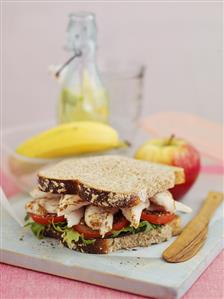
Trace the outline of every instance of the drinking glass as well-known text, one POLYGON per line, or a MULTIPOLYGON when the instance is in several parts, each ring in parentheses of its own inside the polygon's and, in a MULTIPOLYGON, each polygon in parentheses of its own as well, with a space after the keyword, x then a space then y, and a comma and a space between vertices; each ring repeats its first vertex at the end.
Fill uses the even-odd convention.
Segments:
POLYGON ((142 64, 138 64, 130 63, 125 65, 117 62, 118 63, 113 63, 111 67, 106 66, 106 70, 103 70, 102 73, 103 80, 108 92, 109 96, 109 121, 112 126, 117 129, 120 134, 121 138, 128 141, 132 144, 135 139, 137 130, 137 126, 141 112, 143 96, 143 84, 145 72, 145 66, 142 64))

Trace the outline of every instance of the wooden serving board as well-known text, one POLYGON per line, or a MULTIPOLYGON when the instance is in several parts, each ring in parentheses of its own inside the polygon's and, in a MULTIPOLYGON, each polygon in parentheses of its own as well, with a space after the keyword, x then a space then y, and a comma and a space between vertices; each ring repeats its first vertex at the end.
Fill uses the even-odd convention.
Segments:
MULTIPOLYGON (((200 252, 193 258, 187 262, 176 264, 170 264, 161 259, 161 253, 174 239, 164 243, 147 248, 120 252, 108 255, 96 255, 79 253, 60 246, 58 242, 52 239, 38 240, 28 231, 21 228, 2 208, 2 213, 1 217, 2 221, 1 252, 1 262, 21 267, 82 281, 129 292, 156 298, 167 299, 180 298, 191 286, 217 255, 223 247, 222 237, 223 231, 223 205, 217 211, 214 216, 209 227, 208 239, 200 252)), ((220 176, 215 176, 201 175, 195 186, 186 197, 183 202, 187 204, 193 208, 196 213, 208 191, 209 190, 221 191, 222 181, 220 176)), ((25 195, 21 194, 11 199, 11 203, 18 213, 24 214, 24 203, 30 199, 25 195)), ((190 215, 183 215, 183 222, 187 223, 194 213, 190 215)))

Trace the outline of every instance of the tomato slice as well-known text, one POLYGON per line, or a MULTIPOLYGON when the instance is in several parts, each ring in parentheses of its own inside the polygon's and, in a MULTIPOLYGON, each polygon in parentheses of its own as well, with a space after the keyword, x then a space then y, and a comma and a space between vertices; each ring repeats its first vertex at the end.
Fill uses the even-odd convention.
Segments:
MULTIPOLYGON (((73 226, 74 230, 78 231, 81 235, 82 233, 84 237, 88 239, 94 238, 98 238, 102 237, 100 234, 99 230, 94 230, 85 225, 83 221, 82 221, 77 225, 73 226)), ((105 236, 110 236, 112 233, 112 231, 117 231, 120 230, 125 227, 129 224, 129 222, 125 217, 121 215, 117 216, 115 214, 112 230, 111 232, 106 233, 105 236)))
POLYGON ((88 239, 95 238, 100 238, 101 236, 99 232, 99 230, 94 230, 90 228, 82 222, 77 225, 73 226, 73 229, 81 234, 83 234, 84 238, 88 239))
POLYGON ((129 225, 129 221, 122 215, 119 213, 114 215, 114 220, 112 230, 114 231, 118 231, 125 227, 129 225))
POLYGON ((170 222, 177 216, 174 214, 169 212, 161 211, 160 212, 156 211, 151 211, 146 210, 142 211, 141 219, 149 222, 155 224, 165 224, 170 222))
POLYGON ((29 215, 33 220, 35 222, 39 224, 41 224, 45 225, 49 224, 53 222, 54 223, 64 222, 65 220, 64 216, 57 216, 54 214, 49 214, 45 216, 29 213, 29 215))

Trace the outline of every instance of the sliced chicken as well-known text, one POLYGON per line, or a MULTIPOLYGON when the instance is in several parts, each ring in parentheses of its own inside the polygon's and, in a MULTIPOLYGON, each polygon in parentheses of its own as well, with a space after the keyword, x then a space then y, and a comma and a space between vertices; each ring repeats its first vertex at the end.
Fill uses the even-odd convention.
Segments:
POLYGON ((147 201, 143 202, 141 202, 138 204, 130 208, 123 208, 121 209, 124 216, 131 224, 129 224, 135 228, 137 228, 138 227, 140 222, 141 216, 143 210, 149 207, 150 203, 148 199, 147 201))
POLYGON ((59 217, 60 216, 65 215, 71 213, 71 212, 79 209, 82 207, 90 204, 89 202, 82 199, 77 195, 64 195, 60 200, 57 213, 59 217))
POLYGON ((189 207, 181 203, 174 200, 171 193, 169 191, 166 191, 158 193, 151 198, 150 197, 150 201, 159 206, 164 208, 165 211, 172 212, 179 211, 187 213, 193 212, 191 211, 193 210, 189 207))
POLYGON ((70 227, 71 227, 80 223, 81 218, 84 216, 84 208, 79 208, 79 209, 71 211, 70 213, 67 213, 64 215, 67 220, 67 226, 70 227))
POLYGON ((98 230, 100 231, 100 235, 104 236, 107 232, 111 231, 113 226, 113 216, 117 209, 112 209, 108 210, 104 208, 91 205, 89 206, 87 206, 85 210, 85 215, 84 219, 87 226, 88 226, 94 230, 98 230))
POLYGON ((188 206, 180 202, 176 201, 175 202, 176 210, 179 211, 186 213, 191 213, 192 211, 192 209, 188 206))
POLYGON ((44 192, 40 190, 37 188, 33 189, 30 193, 31 197, 35 199, 46 198, 47 198, 51 199, 56 198, 60 199, 61 197, 61 195, 59 194, 55 194, 48 192, 44 192))
POLYGON ((140 200, 140 201, 144 202, 148 201, 147 193, 146 189, 142 189, 139 193, 138 191, 138 196, 140 200))
POLYGON ((59 204, 59 199, 55 198, 53 199, 41 198, 39 199, 35 199, 29 202, 25 205, 25 208, 27 212, 39 215, 45 215, 49 213, 57 213, 57 209, 59 204))
POLYGON ((150 201, 151 201, 156 204, 160 206, 164 207, 165 210, 173 213, 174 211, 175 213, 176 208, 174 198, 173 200, 172 195, 169 191, 166 191, 158 193, 151 198, 150 197, 150 201))
POLYGON ((59 205, 57 211, 58 216, 63 216, 66 218, 68 225, 68 227, 71 227, 78 224, 83 216, 84 216, 84 211, 83 207, 86 205, 87 205, 91 204, 87 201, 82 200, 78 195, 64 195, 60 200, 59 205))

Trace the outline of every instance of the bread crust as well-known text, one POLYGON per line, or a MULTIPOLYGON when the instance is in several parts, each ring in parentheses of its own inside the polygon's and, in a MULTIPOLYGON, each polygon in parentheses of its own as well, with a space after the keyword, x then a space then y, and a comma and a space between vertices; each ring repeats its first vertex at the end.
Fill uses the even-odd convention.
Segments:
POLYGON ((52 180, 47 178, 38 177, 38 187, 41 191, 65 195, 66 194, 77 194, 81 198, 97 206, 104 207, 115 207, 119 208, 135 206, 139 201, 138 196, 131 194, 119 194, 114 192, 99 190, 95 188, 86 186, 77 180, 55 180, 57 179, 52 180))
POLYGON ((97 206, 106 207, 114 207, 121 208, 135 206, 140 197, 144 192, 144 197, 153 197, 156 193, 165 191, 177 184, 184 182, 184 174, 183 169, 179 168, 153 164, 144 161, 140 161, 126 157, 114 156, 85 158, 80 159, 63 161, 49 170, 42 171, 38 175, 38 187, 41 191, 62 194, 77 194, 84 200, 86 200, 97 206), (74 169, 74 177, 68 177, 63 180, 62 169, 66 175, 74 169), (98 181, 96 182, 90 178, 95 177, 97 172, 98 181), (120 168, 120 173, 116 170, 120 168), (100 171, 104 172, 101 176, 100 171), (101 182, 105 179, 104 184, 101 182), (97 165, 101 162, 102 165, 97 165), (88 174, 87 179, 85 174, 88 174), (94 171, 94 165, 96 169, 94 171))
MULTIPOLYGON (((72 249, 73 250, 85 253, 100 254, 107 254, 118 250, 125 249, 129 249, 137 247, 147 247, 153 244, 157 244, 169 240, 173 236, 179 234, 181 230, 180 225, 180 217, 176 216, 174 220, 167 224, 162 226, 160 229, 153 229, 148 232, 142 232, 135 234, 131 234, 120 237, 112 238, 96 239, 96 241, 92 244, 87 245, 79 241, 75 243, 72 249)), ((61 234, 47 228, 44 233, 45 237, 53 237, 51 238, 61 239, 61 234)), ((63 243, 66 247, 67 247, 67 243, 63 243)))

